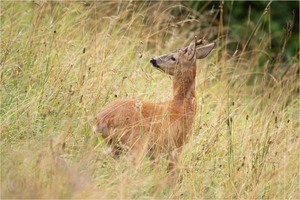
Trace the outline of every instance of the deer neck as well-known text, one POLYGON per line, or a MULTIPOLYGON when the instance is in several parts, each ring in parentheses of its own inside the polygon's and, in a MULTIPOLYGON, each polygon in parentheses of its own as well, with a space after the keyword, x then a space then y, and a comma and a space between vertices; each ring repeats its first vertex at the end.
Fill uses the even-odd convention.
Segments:
POLYGON ((195 95, 195 81, 196 71, 196 67, 190 67, 192 68, 187 71, 183 72, 184 73, 179 72, 174 75, 173 82, 173 101, 184 101, 182 102, 190 101, 194 101, 195 95))

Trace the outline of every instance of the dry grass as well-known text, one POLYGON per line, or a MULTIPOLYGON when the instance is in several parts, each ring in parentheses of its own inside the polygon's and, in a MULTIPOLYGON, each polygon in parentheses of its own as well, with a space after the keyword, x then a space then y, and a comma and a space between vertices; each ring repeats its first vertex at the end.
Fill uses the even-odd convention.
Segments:
POLYGON ((218 41, 218 49, 208 58, 198 63, 197 82, 197 100, 199 107, 192 137, 181 156, 178 169, 179 179, 175 180, 168 175, 164 158, 158 163, 154 164, 146 158, 137 170, 125 153, 117 160, 104 154, 106 147, 103 140, 92 133, 89 118, 96 115, 104 105, 116 99, 129 98, 156 101, 163 101, 171 98, 171 79, 149 65, 150 56, 166 53, 188 43, 194 35, 205 36, 210 42, 231 28, 221 25, 213 26, 216 13, 203 13, 199 16, 178 3, 116 2, 86 3, 38 2, 1 2, 1 148, 1 198, 214 198, 254 198, 299 199, 299 72, 298 55, 285 60, 278 57, 270 63, 266 58, 272 54, 272 50, 268 49, 270 35, 264 34, 259 25, 254 35, 250 33, 255 30, 255 24, 247 27, 247 34, 233 37, 229 34, 218 41), (227 47, 238 42, 240 46, 238 51, 234 53, 227 47))

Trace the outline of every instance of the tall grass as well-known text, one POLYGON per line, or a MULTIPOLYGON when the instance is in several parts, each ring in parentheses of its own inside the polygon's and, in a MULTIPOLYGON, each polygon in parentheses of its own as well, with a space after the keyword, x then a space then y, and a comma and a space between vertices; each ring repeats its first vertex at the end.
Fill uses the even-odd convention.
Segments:
MULTIPOLYGON (((298 55, 292 55, 284 59, 278 57, 272 60, 271 35, 264 32, 263 27, 269 22, 249 22, 243 26, 245 33, 239 35, 228 25, 216 21, 218 10, 200 14, 185 7, 178 2, 165 3, 161 2, 97 2, 37 2, 1 2, 1 191, 1 198, 220 198, 281 198, 299 199, 299 64, 298 55), (168 175, 164 158, 155 164, 146 158, 137 170, 125 153, 117 160, 105 154, 106 146, 102 138, 93 134, 89 120, 99 112, 103 106, 117 99, 130 98, 160 102, 172 98, 172 89, 171 78, 152 68, 149 63, 151 56, 167 53, 190 42, 194 35, 203 36, 210 42, 219 37, 217 50, 208 58, 198 62, 197 77, 197 96, 198 110, 191 139, 184 148, 178 168, 179 177, 176 181, 168 175)), ((287 38, 286 35, 276 36, 283 41, 283 54, 287 38)), ((272 11, 267 9, 264 15, 272 11)))

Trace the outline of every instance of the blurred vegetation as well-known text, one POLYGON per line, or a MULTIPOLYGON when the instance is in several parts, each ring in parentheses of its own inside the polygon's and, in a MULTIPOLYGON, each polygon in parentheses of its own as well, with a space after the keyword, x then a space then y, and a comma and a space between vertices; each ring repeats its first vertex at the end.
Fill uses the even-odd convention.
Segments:
MULTIPOLYGON (((205 13, 210 13, 213 17, 212 25, 219 27, 217 39, 220 40, 221 46, 226 47, 226 52, 230 55, 240 52, 243 53, 250 52, 258 46, 262 54, 259 58, 259 62, 253 66, 253 71, 260 72, 266 71, 281 80, 289 70, 290 63, 299 62, 299 2, 295 1, 194 1, 192 2, 184 2, 183 4, 200 13, 196 17, 205 13)), ((248 83, 253 84, 254 76, 249 79, 248 83)), ((241 56, 244 58, 249 59, 250 54, 241 56)), ((296 73, 299 75, 299 68, 296 73)))
POLYGON ((286 49, 284 58, 287 59, 298 54, 299 52, 299 2, 297 1, 240 1, 195 1, 191 2, 183 3, 195 10, 202 12, 213 10, 218 10, 219 14, 216 23, 220 23, 220 9, 222 6, 223 12, 223 21, 224 25, 230 27, 227 34, 231 37, 237 36, 239 37, 248 36, 247 31, 252 26, 261 26, 265 33, 263 34, 270 34, 271 39, 269 48, 272 53, 272 57, 276 58, 276 54, 279 54, 283 46, 284 39, 288 39, 285 49, 286 49), (243 26, 247 24, 247 27, 243 26))
POLYGON ((110 1, 100 2, 86 1, 82 2, 60 1, 0 1, 1 38, 0 43, 0 111, 1 183, 0 198, 32 198, 125 199, 261 199, 300 199, 299 172, 299 115, 299 27, 297 2, 272 2, 265 13, 268 2, 225 2, 221 8, 218 1, 202 2, 188 2, 110 1), (105 154, 107 147, 102 138, 91 131, 91 119, 107 104, 117 99, 130 98, 155 102, 168 101, 172 96, 172 83, 170 77, 151 67, 149 61, 152 56, 168 53, 189 43, 195 35, 206 38, 207 42, 216 41, 217 47, 208 57, 198 62, 196 82, 196 100, 198 108, 192 136, 184 148, 177 168, 179 179, 173 180, 166 170, 166 159, 163 155, 156 164, 146 157, 138 168, 133 165, 129 155, 125 153, 117 159, 105 154), (295 8, 294 22, 292 12, 295 8))

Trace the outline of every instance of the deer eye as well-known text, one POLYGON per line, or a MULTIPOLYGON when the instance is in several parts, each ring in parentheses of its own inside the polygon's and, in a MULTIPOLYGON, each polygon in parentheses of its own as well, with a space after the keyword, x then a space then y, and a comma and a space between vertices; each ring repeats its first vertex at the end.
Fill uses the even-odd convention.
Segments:
POLYGON ((172 56, 171 59, 172 61, 176 61, 175 57, 172 56))

